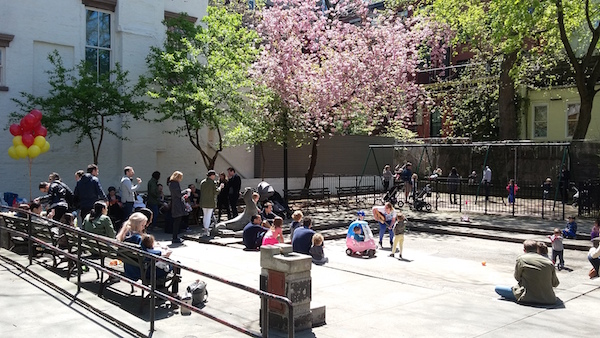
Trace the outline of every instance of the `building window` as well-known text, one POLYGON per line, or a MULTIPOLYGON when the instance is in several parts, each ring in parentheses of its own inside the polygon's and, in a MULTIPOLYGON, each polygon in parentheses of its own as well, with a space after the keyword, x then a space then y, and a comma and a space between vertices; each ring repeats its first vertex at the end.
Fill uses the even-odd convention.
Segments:
POLYGON ((93 10, 86 10, 86 36, 85 59, 88 64, 92 67, 92 71, 96 73, 98 77, 110 73, 111 61, 111 14, 109 13, 93 10))
POLYGON ((440 110, 437 106, 431 111, 430 116, 430 137, 440 137, 441 135, 442 126, 442 122, 440 110))
POLYGON ((0 47, 0 87, 1 87, 5 86, 5 82, 4 78, 5 74, 5 60, 4 62, 5 56, 5 48, 0 47))
POLYGON ((10 47, 10 42, 14 39, 14 35, 0 33, 0 91, 8 91, 8 88, 6 84, 6 47, 10 47))
POLYGON ((548 121, 548 105, 538 105, 534 106, 533 127, 534 128, 533 133, 533 138, 543 138, 547 137, 548 121))
POLYGON ((574 132, 578 122, 580 110, 580 103, 570 103, 568 104, 567 105, 567 137, 572 137, 574 134, 574 132))

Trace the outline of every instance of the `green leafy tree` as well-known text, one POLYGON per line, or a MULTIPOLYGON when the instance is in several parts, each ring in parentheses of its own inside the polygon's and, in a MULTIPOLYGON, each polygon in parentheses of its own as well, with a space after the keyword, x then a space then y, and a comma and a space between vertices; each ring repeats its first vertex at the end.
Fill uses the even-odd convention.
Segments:
MULTIPOLYGON (((27 112, 34 108, 42 109, 44 113, 43 122, 49 133, 59 135, 66 133, 74 133, 76 137, 76 144, 80 144, 83 140, 89 140, 92 150, 94 163, 98 165, 98 158, 103 141, 106 134, 111 135, 121 140, 127 140, 121 133, 121 128, 128 130, 130 118, 141 119, 149 106, 138 96, 139 92, 133 87, 129 87, 128 72, 122 70, 118 63, 108 72, 99 75, 90 65, 83 61, 73 68, 66 69, 57 50, 47 57, 54 69, 48 71, 51 88, 47 96, 43 97, 21 92, 22 99, 13 99, 23 111, 27 112), (113 128, 111 122, 118 118, 121 123, 119 128, 113 128)), ((14 111, 11 115, 11 121, 18 121, 22 116, 14 111)))
POLYGON ((150 75, 141 78, 140 82, 147 90, 148 95, 157 100, 156 109, 159 114, 158 121, 172 120, 178 123, 177 127, 169 132, 188 138, 190 142, 200 153, 206 168, 212 169, 219 154, 226 146, 225 135, 250 112, 248 92, 252 85, 247 75, 247 70, 258 54, 257 44, 258 36, 254 31, 244 28, 242 24, 242 15, 230 12, 226 8, 209 6, 200 26, 187 21, 183 16, 164 22, 167 27, 166 39, 162 48, 153 47, 146 59, 150 75), (204 128, 216 131, 217 138, 212 148, 201 137, 204 128))

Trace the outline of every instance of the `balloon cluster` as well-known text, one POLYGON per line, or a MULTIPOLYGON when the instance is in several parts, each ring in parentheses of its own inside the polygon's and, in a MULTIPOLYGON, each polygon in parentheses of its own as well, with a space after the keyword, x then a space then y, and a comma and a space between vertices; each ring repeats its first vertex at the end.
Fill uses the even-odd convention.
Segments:
POLYGON ((9 129, 10 132, 14 137, 12 141, 13 145, 7 150, 10 157, 16 160, 28 157, 31 159, 35 158, 41 154, 47 152, 50 148, 50 144, 45 138, 47 134, 47 129, 41 124, 42 114, 39 110, 35 109, 22 118, 19 124, 12 124, 9 129))

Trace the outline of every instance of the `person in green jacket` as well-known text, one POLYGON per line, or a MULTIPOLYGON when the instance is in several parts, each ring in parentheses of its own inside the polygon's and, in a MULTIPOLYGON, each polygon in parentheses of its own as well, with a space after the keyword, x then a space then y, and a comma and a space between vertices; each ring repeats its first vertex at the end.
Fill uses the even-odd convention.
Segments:
POLYGON ((524 246, 524 253, 517 258, 514 275, 515 279, 518 281, 518 285, 511 287, 497 286, 495 291, 501 296, 506 299, 515 301, 519 303, 552 305, 556 303, 556 297, 553 288, 559 286, 559 281, 556 274, 555 268, 551 260, 537 253, 537 242, 533 240, 525 240, 523 244, 524 246))
POLYGON ((213 213, 216 206, 216 197, 219 191, 223 188, 222 184, 218 187, 215 181, 216 176, 216 172, 214 170, 210 170, 207 172, 207 176, 200 184, 200 205, 202 209, 203 213, 203 217, 204 235, 208 236, 210 233, 209 229, 213 213))
POLYGON ((157 217, 159 214, 160 199, 160 195, 158 187, 158 182, 162 173, 156 171, 152 173, 152 178, 148 181, 147 186, 147 201, 146 203, 148 208, 152 211, 154 216, 150 227, 154 227, 157 217))
POLYGON ((111 220, 107 215, 107 209, 105 201, 97 201, 94 205, 94 207, 88 215, 84 218, 83 225, 84 230, 95 234, 105 236, 111 238, 115 238, 116 233, 111 220))

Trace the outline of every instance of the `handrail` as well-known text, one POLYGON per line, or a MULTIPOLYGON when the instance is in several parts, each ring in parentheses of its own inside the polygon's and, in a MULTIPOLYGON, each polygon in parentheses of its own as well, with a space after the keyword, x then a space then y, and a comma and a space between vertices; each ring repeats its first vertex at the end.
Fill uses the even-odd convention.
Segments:
POLYGON ((294 337, 294 329, 293 306, 291 300, 285 297, 260 290, 208 273, 183 265, 171 259, 152 254, 107 237, 90 233, 84 230, 74 227, 34 214, 29 211, 5 206, 1 206, 0 210, 5 210, 27 216, 23 218, 15 215, 9 217, 19 217, 28 222, 28 233, 17 231, 0 224, 0 228, 17 235, 28 239, 29 255, 30 264, 32 264, 33 254, 33 242, 62 255, 77 263, 77 284, 79 293, 81 281, 81 263, 87 265, 110 276, 120 280, 149 293, 151 306, 150 331, 154 332, 155 312, 155 297, 170 301, 206 317, 247 335, 257 337, 267 337, 269 327, 268 323, 267 306, 267 299, 278 301, 286 304, 288 309, 288 337, 294 337), (156 290, 156 271, 155 267, 156 261, 162 261, 180 269, 185 270, 197 275, 203 276, 239 289, 260 296, 263 310, 261 327, 262 335, 257 334, 245 328, 216 317, 192 305, 188 305, 180 300, 162 292, 156 290), (112 245, 121 250, 133 252, 150 260, 151 285, 147 286, 140 282, 129 279, 93 261, 81 256, 82 237, 112 245), (76 234, 78 241, 77 245, 78 249, 76 254, 68 252, 53 245, 34 237, 32 233, 32 217, 43 219, 50 226, 55 226, 76 234))

